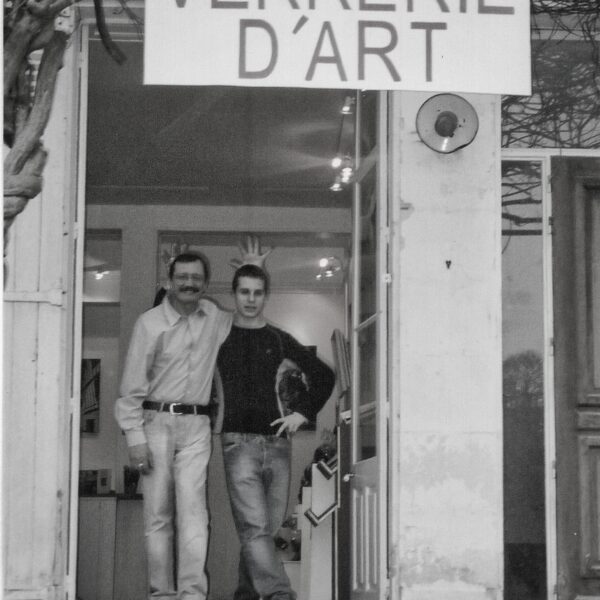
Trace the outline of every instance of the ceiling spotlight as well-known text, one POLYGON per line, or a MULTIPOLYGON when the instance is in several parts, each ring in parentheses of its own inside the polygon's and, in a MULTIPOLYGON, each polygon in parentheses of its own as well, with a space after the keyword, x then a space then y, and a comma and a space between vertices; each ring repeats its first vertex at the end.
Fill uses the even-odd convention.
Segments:
POLYGON ((344 103, 341 110, 341 114, 346 115, 352 114, 355 101, 355 99, 351 96, 346 96, 344 103))
POLYGON ((342 190, 342 183, 341 178, 338 174, 335 179, 334 183, 330 186, 330 190, 336 192, 338 192, 342 190))

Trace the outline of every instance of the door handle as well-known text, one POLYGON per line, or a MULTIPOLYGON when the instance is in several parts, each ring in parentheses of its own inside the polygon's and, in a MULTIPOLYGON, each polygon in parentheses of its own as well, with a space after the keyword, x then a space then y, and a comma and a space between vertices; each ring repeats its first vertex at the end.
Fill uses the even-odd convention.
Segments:
POLYGON ((355 477, 355 474, 353 473, 346 473, 348 474, 344 474, 342 478, 344 482, 349 482, 351 479, 355 477))

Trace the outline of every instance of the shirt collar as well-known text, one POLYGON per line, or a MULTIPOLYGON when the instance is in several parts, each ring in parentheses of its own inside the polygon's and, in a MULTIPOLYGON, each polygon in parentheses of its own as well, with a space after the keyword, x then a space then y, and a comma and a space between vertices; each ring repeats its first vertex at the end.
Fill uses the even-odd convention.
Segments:
MULTIPOLYGON (((163 300, 161 304, 163 309, 164 315, 169 325, 174 325, 181 318, 186 318, 178 312, 177 312, 170 302, 168 293, 163 300)), ((203 316, 207 314, 205 309, 206 301, 205 299, 200 299, 196 308, 191 314, 190 316, 193 315, 203 316)))

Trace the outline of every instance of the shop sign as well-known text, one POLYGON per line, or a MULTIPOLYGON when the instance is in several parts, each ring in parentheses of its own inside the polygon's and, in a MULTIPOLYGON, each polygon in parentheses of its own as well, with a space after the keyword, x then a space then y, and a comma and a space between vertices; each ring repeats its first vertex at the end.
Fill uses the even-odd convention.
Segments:
POLYGON ((528 0, 145 0, 145 83, 173 85, 217 85, 444 91, 530 95, 530 4, 528 0))

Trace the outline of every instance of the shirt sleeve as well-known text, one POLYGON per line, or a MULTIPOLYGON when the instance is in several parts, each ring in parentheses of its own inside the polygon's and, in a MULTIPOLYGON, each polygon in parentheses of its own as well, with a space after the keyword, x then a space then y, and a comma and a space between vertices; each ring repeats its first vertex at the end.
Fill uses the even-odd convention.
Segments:
POLYGON ((283 333, 284 356, 295 362, 307 378, 308 384, 308 392, 295 408, 296 412, 300 413, 310 422, 315 422, 318 413, 331 395, 335 382, 335 375, 332 369, 321 360, 313 353, 288 334, 283 333))
POLYGON ((149 332, 141 317, 135 324, 126 359, 120 389, 120 395, 115 404, 115 417, 120 427, 125 434, 128 446, 145 443, 146 439, 143 427, 143 412, 142 403, 147 398, 149 389, 149 374, 154 353, 155 340, 151 339, 149 332))

